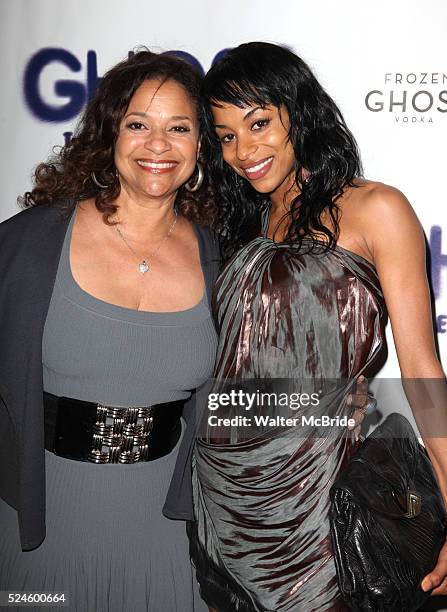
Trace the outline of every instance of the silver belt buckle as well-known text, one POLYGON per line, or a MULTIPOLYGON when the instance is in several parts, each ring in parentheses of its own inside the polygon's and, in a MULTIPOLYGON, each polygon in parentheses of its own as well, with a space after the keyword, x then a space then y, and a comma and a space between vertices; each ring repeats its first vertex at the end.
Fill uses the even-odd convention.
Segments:
POLYGON ((116 407, 97 404, 96 421, 93 427, 93 436, 92 445, 88 454, 88 460, 96 464, 113 463, 129 464, 147 460, 149 449, 150 435, 153 429, 154 411, 153 406, 139 407, 116 407))

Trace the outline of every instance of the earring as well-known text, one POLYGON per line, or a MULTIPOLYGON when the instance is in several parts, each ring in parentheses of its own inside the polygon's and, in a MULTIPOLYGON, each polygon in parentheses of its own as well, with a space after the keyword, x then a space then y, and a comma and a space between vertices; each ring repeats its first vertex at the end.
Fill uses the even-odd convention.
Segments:
POLYGON ((309 181, 311 177, 311 173, 309 170, 305 169, 303 169, 301 173, 301 179, 304 184, 307 184, 309 181))
POLYGON ((195 184, 191 185, 191 181, 188 181, 185 185, 186 190, 190 192, 196 192, 201 186, 203 182, 204 176, 204 172, 202 166, 198 160, 196 165, 198 174, 195 184))
POLYGON ((101 184, 96 177, 94 170, 93 172, 92 170, 91 175, 92 180, 95 184, 95 185, 101 189, 106 189, 110 186, 101 184))

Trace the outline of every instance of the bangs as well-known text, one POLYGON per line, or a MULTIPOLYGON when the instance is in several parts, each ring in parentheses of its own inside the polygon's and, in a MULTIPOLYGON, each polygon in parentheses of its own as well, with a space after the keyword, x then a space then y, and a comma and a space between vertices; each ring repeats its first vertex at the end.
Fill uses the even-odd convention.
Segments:
POLYGON ((267 92, 263 92, 250 80, 236 81, 233 79, 229 80, 221 80, 213 86, 212 82, 205 94, 210 105, 221 108, 223 104, 231 104, 243 109, 248 106, 259 106, 264 107, 270 104, 276 105, 267 92))
POLYGON ((252 58, 247 58, 243 62, 239 58, 233 59, 231 50, 226 57, 212 67, 205 77, 202 86, 203 98, 210 104, 217 106, 221 103, 236 105, 240 108, 254 105, 263 107, 270 104, 279 108, 281 104, 281 87, 278 87, 278 80, 276 75, 265 62, 256 61, 252 58))
POLYGON ((258 43, 254 42, 244 44, 228 51, 223 58, 216 62, 205 76, 202 87, 202 96, 207 103, 216 106, 220 103, 231 104, 241 108, 254 105, 261 106, 272 105, 278 108, 284 105, 288 105, 290 110, 296 102, 297 96, 297 85, 300 81, 294 54, 284 48, 266 43, 258 43))

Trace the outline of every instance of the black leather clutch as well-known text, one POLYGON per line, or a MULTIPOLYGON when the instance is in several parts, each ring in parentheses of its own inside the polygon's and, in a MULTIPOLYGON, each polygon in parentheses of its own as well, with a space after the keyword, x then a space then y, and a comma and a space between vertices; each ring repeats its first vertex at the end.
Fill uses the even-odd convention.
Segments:
POLYGON ((361 445, 331 488, 331 534, 339 589, 347 604, 356 612, 411 612, 419 609, 430 594, 422 591, 420 584, 424 576, 433 569, 446 536, 445 507, 427 453, 418 441, 408 420, 403 416, 393 413, 361 445))

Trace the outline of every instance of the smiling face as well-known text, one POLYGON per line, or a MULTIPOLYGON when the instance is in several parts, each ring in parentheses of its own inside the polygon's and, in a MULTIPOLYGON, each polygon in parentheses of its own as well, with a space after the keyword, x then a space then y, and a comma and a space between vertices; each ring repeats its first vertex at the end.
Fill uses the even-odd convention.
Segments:
POLYGON ((218 106, 212 106, 212 111, 216 132, 221 143, 223 158, 237 174, 248 180, 255 190, 261 193, 269 194, 273 202, 281 200, 294 184, 295 174, 295 156, 292 144, 288 136, 289 126, 289 117, 285 108, 279 109, 271 105, 261 107, 256 105, 240 108, 234 105, 222 103, 218 106))
POLYGON ((122 190, 134 199, 148 198, 174 199, 177 191, 193 174, 197 160, 199 129, 196 108, 185 89, 175 81, 170 80, 160 85, 160 80, 147 80, 137 89, 132 98, 121 122, 115 148, 115 163, 119 176, 122 190))

